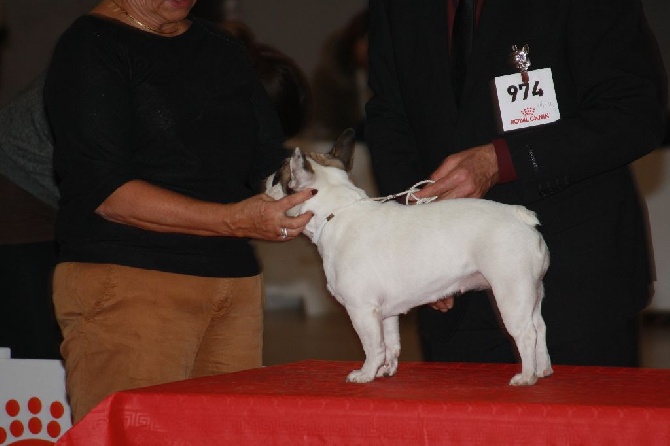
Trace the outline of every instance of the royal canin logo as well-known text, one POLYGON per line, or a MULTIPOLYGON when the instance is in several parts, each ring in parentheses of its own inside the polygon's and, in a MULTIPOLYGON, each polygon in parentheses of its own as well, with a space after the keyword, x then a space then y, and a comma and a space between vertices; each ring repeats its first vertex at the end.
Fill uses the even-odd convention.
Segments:
POLYGON ((535 114, 535 108, 531 107, 526 107, 528 108, 524 108, 521 113, 525 116, 531 116, 535 114))
POLYGON ((550 118, 550 113, 544 113, 536 115, 536 109, 532 107, 527 107, 520 111, 523 117, 510 120, 511 125, 518 125, 531 122, 540 121, 546 120, 550 118))

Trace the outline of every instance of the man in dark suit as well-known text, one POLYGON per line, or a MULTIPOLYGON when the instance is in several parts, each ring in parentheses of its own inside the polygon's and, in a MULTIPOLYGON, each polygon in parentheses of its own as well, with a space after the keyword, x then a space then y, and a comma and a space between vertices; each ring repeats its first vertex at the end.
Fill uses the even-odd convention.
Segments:
MULTIPOLYGON (((555 364, 638 365, 638 313, 647 305, 653 280, 645 217, 628 165, 658 147, 663 133, 667 83, 657 47, 638 0, 507 0, 503 1, 463 0, 370 0, 370 86, 374 95, 367 105, 367 140, 380 193, 398 193, 425 179, 436 180, 416 195, 450 199, 468 196, 524 205, 537 213, 552 259, 546 278, 543 313, 547 326, 549 351, 555 364), (475 33, 470 43, 461 44, 461 16, 459 2, 473 2, 468 20, 475 33), (512 58, 530 56, 530 67, 512 62, 512 58), (464 62, 455 59, 465 52, 464 62)), ((493 362, 515 362, 516 352, 499 324, 487 293, 479 292, 437 303, 442 312, 426 306, 418 311, 424 356, 427 360, 493 362)), ((421 231, 421 221, 412 230, 421 231)))

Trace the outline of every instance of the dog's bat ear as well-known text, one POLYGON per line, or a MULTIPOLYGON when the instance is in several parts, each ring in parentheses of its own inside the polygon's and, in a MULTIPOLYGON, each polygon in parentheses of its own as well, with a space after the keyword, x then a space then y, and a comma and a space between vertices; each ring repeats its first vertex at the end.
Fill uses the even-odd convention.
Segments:
POLYGON ((330 152, 330 155, 341 161, 344 166, 346 172, 352 171, 353 163, 353 158, 355 143, 355 132, 352 128, 348 128, 342 133, 334 144, 330 152))
POLYGON ((309 161, 305 156, 301 149, 296 147, 289 161, 290 167, 290 176, 289 187, 295 191, 299 191, 307 188, 312 180, 314 173, 313 169, 309 161))

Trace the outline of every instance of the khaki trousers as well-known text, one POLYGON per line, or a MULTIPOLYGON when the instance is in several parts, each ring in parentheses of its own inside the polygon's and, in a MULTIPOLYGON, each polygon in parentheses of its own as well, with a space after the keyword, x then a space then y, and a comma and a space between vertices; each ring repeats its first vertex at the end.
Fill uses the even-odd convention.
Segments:
POLYGON ((54 277, 54 301, 57 319, 64 337, 61 352, 65 361, 67 389, 74 422, 79 420, 104 398, 116 391, 258 367, 262 364, 263 289, 261 275, 245 278, 213 278, 189 276, 108 264, 62 263, 56 266, 54 277))

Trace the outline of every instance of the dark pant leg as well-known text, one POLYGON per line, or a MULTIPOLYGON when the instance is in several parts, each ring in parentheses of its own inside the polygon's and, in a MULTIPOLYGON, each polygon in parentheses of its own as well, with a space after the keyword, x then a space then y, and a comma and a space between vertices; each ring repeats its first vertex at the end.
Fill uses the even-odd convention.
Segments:
POLYGON ((613 322, 577 339, 568 341, 558 344, 549 345, 550 356, 554 364, 561 364, 593 366, 638 367, 640 363, 640 330, 639 317, 626 320, 613 322))
POLYGON ((420 308, 418 315, 422 353, 426 361, 451 362, 513 363, 517 361, 516 350, 510 337, 500 327, 497 313, 492 309, 488 295, 482 292, 464 294, 456 298, 454 308, 446 313, 442 313, 426 306, 420 308))
MULTIPOLYGON (((509 363, 518 361, 516 348, 512 340, 501 327, 496 312, 492 307, 490 300, 485 293, 470 293, 456 298, 454 308, 445 314, 426 306, 419 309, 419 323, 422 351, 425 361, 450 362, 470 362, 509 363)), ((591 327, 570 335, 571 320, 566 320, 560 336, 554 336, 551 327, 547 328, 548 349, 553 364, 634 367, 639 366, 639 322, 637 316, 627 320, 600 321, 591 327), (552 338, 559 339, 552 342, 552 338)))
POLYGON ((62 338, 55 317, 52 299, 51 279, 55 262, 55 243, 51 241, 34 243, 0 246, 0 346, 11 348, 13 358, 45 359, 60 359, 59 349, 62 338))

